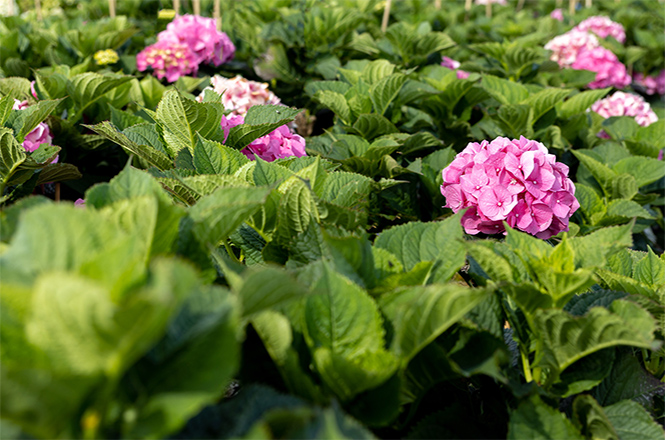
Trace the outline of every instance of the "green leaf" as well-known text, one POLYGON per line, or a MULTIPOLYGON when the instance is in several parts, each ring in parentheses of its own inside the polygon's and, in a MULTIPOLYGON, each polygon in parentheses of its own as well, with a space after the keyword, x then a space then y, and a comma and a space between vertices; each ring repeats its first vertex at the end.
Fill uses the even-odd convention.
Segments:
POLYGON ((362 79, 366 81, 370 85, 374 84, 393 73, 395 69, 395 65, 391 64, 388 60, 380 59, 378 60, 372 61, 365 66, 362 71, 362 79))
POLYGON ((632 138, 637 131, 639 126, 633 117, 623 116, 619 117, 610 117, 602 122, 602 126, 607 134, 609 134, 614 140, 619 141, 632 138))
POLYGON ((203 197, 189 210, 189 214, 194 222, 194 234, 201 242, 216 245, 227 238, 264 203, 271 189, 250 187, 252 188, 228 187, 219 189, 210 195, 203 197))
POLYGON ((397 368, 397 359, 384 349, 384 331, 380 314, 376 305, 368 294, 348 279, 333 271, 325 262, 316 267, 317 272, 311 281, 312 290, 314 294, 308 297, 305 305, 304 322, 305 339, 312 352, 314 362, 323 380, 342 400, 346 401, 363 391, 377 387, 389 379, 397 368))
POLYGON ((612 88, 606 88, 604 89, 600 89, 584 91, 573 96, 561 104, 558 108, 558 114, 563 119, 567 119, 579 114, 586 112, 591 106, 594 103, 605 96, 612 88))
POLYGON ((607 216, 612 217, 614 216, 619 217, 630 218, 635 217, 649 219, 653 219, 654 217, 637 203, 633 201, 624 199, 618 199, 610 202, 607 207, 607 216))
POLYGON ((242 285, 234 287, 242 303, 243 317, 250 317, 263 311, 272 309, 276 307, 297 299, 304 298, 307 293, 307 289, 288 274, 282 270, 270 267, 266 267, 256 270, 248 270, 244 275, 242 285))
POLYGON ((52 182, 61 182, 70 180, 74 180, 82 178, 82 174, 77 167, 71 164, 59 163, 51 163, 44 167, 40 173, 37 181, 37 185, 52 182))
POLYGON ((0 126, 4 126, 12 111, 14 103, 14 99, 8 95, 0 98, 0 126))
POLYGON ((598 402, 604 406, 612 405, 626 399, 631 399, 647 407, 651 406, 651 398, 656 395, 662 387, 662 382, 657 379, 653 376, 645 371, 637 357, 625 353, 622 356, 618 356, 613 364, 610 374, 604 379, 602 383, 593 390, 593 395, 598 402), (621 387, 616 385, 621 383, 621 387))
POLYGON ((394 227, 380 234, 375 242, 375 247, 386 249, 398 258, 406 271, 410 270, 417 264, 423 261, 430 261, 434 262, 433 272, 430 276, 433 282, 446 282, 465 264, 466 246, 463 240, 463 235, 460 220, 462 214, 458 213, 441 222, 429 223, 412 222, 407 224, 394 227))
POLYGON ((267 105, 255 105, 249 109, 245 117, 245 123, 237 126, 230 129, 228 138, 226 144, 236 149, 240 150, 259 137, 265 136, 279 127, 293 121, 300 110, 293 108, 283 106, 267 105))
POLYGON ((483 75, 481 83, 482 87, 494 98, 502 104, 517 104, 529 97, 529 92, 525 87, 518 83, 499 78, 491 75, 483 75))
POLYGON ((171 157, 175 157, 181 149, 186 148, 193 152, 196 142, 196 132, 205 137, 221 133, 220 121, 223 111, 221 105, 206 103, 201 103, 185 98, 176 90, 169 90, 164 95, 157 108, 156 115, 159 124, 163 131, 165 146, 171 157))
POLYGON ((620 174, 612 180, 612 197, 618 199, 626 199, 631 200, 638 192, 638 186, 635 177, 627 173, 622 173, 624 174, 620 174))
POLYGON ((606 227, 582 237, 573 237, 569 241, 575 256, 575 267, 605 267, 606 257, 624 247, 631 247, 633 243, 632 236, 632 225, 628 224, 623 226, 613 227, 606 227))
POLYGON ((79 111, 86 108, 99 99, 107 92, 127 82, 132 80, 133 77, 113 74, 101 74, 93 72, 86 72, 74 76, 67 85, 67 91, 79 108, 79 111))
POLYGON ((111 114, 110 122, 122 131, 131 126, 139 124, 143 124, 147 122, 146 120, 127 111, 120 110, 109 104, 109 107, 111 114))
POLYGON ((138 144, 130 139, 127 135, 118 131, 108 120, 93 126, 84 126, 119 145, 129 153, 134 154, 145 160, 150 164, 161 170, 166 170, 174 167, 173 162, 168 156, 153 147, 146 144, 138 144))
POLYGON ((605 414, 602 408, 594 398, 588 395, 581 395, 576 397, 573 403, 574 419, 577 425, 582 428, 581 430, 587 437, 618 440, 619 438, 610 421, 605 414))
POLYGON ((665 434, 662 427, 654 421, 646 410, 637 403, 630 401, 622 401, 604 408, 605 414, 611 423, 621 440, 652 440, 662 439, 665 434))
POLYGON ((529 400, 525 400, 519 405, 517 409, 511 412, 507 438, 510 440, 517 440, 530 439, 537 440, 546 439, 551 440, 564 439, 577 439, 581 440, 584 438, 563 413, 547 405, 537 396, 532 396, 529 400))
POLYGON ((665 166, 663 166, 663 162, 653 158, 641 157, 636 156, 634 157, 629 157, 621 160, 612 167, 617 174, 631 174, 635 179, 639 188, 649 184, 657 181, 665 177, 665 166))
POLYGON ((592 353, 611 346, 626 345, 647 348, 652 348, 655 323, 650 314, 636 304, 622 300, 615 300, 610 307, 611 312, 604 308, 592 308, 584 317, 573 317, 565 311, 552 309, 536 311, 534 318, 534 325, 538 332, 536 365, 553 368, 550 380, 575 362, 592 353))
POLYGON ((14 137, 11 129, 0 127, 0 178, 5 182, 7 182, 17 169, 27 158, 24 148, 18 143, 14 137))
POLYGON ((344 122, 348 124, 351 122, 350 115, 351 117, 351 111, 344 95, 336 91, 328 90, 319 90, 314 94, 314 99, 330 109, 344 122))
POLYGON ((394 329, 394 336, 391 346, 391 351, 400 358, 404 366, 425 347, 451 326, 463 318, 465 314, 487 297, 489 291, 485 289, 471 289, 453 284, 440 285, 405 287, 384 295, 380 299, 381 309, 392 324, 394 329))
POLYGON ((502 124, 507 135, 513 138, 518 138, 521 136, 531 137, 533 133, 533 128, 532 128, 534 120, 532 107, 528 105, 502 105, 497 112, 497 117, 502 124))
POLYGON ((232 174, 249 161, 244 155, 236 150, 227 147, 214 141, 210 141, 198 135, 196 147, 194 149, 193 161, 197 171, 201 174, 232 174))
POLYGON ((152 75, 148 75, 140 81, 140 86, 143 98, 145 102, 146 108, 151 109, 155 109, 162 97, 166 89, 166 87, 160 83, 161 82, 152 75))
POLYGON ((314 97, 318 91, 331 91, 343 95, 352 87, 349 84, 341 81, 312 81, 305 84, 304 90, 309 96, 314 97))
POLYGON ((587 168, 602 187, 607 191, 611 191, 612 187, 612 181, 620 174, 626 172, 622 170, 618 172, 613 170, 604 164, 595 159, 592 155, 588 154, 589 150, 572 150, 572 152, 579 161, 587 168))
POLYGON ((398 132, 399 131, 392 122, 380 115, 375 114, 361 114, 353 125, 353 128, 363 137, 368 140, 371 140, 379 136, 398 132))
POLYGON ((382 115, 385 113, 390 103, 396 98, 407 79, 405 75, 398 73, 383 78, 372 85, 369 91, 370 97, 374 106, 374 109, 377 114, 382 115))
POLYGON ((638 281, 654 288, 657 288, 665 284, 665 261, 657 257, 651 248, 649 246, 647 255, 638 262, 634 267, 634 278, 638 281))
POLYGON ((537 121, 537 120, 560 102, 564 100, 570 94, 572 90, 568 89, 546 88, 546 89, 531 95, 521 103, 533 107, 533 121, 537 121))

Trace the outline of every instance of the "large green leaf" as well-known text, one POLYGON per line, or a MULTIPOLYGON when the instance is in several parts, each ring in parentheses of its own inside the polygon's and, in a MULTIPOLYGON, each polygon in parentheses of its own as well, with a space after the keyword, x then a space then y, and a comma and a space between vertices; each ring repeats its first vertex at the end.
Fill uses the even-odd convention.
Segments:
POLYGON ((601 89, 584 91, 575 95, 561 104, 558 108, 559 116, 563 119, 567 119, 577 114, 583 113, 590 108, 592 104, 605 96, 609 92, 610 88, 601 89))
POLYGON ((18 142, 23 142, 26 135, 30 133, 38 124, 46 119, 53 111, 57 107, 61 100, 44 100, 15 113, 16 117, 8 121, 8 124, 13 127, 18 142))
POLYGON ((351 111, 346 99, 342 93, 330 90, 320 90, 315 93, 314 98, 316 100, 333 111, 342 121, 348 124, 351 122, 350 115, 351 117, 351 111))
POLYGON ((381 309, 392 324, 394 329, 394 335, 391 345, 391 351, 400 358, 403 365, 407 364, 414 356, 451 326, 461 319, 488 295, 488 289, 471 289, 455 284, 440 285, 405 287, 384 295, 380 299, 381 309))
POLYGON ((574 418, 575 422, 581 429, 582 433, 591 438, 599 438, 617 440, 619 439, 611 423, 605 414, 601 406, 590 395, 580 395, 573 401, 574 418))
POLYGON ((371 86, 369 91, 370 97, 372 100, 376 114, 383 115, 387 109, 389 104, 396 98, 407 79, 405 75, 399 73, 395 73, 383 78, 371 86))
POLYGON ((4 190, 4 183, 7 182, 21 164, 25 161, 27 157, 23 148, 16 140, 11 129, 7 128, 0 128, 0 177, 3 181, 2 187, 4 190))
POLYGON ((518 83, 503 79, 490 75, 483 75, 481 85, 487 92, 501 104, 517 104, 529 97, 529 92, 525 87, 518 83))
POLYGON ((310 278, 313 294, 307 298, 304 314, 304 322, 305 338, 312 352, 314 363, 323 380, 342 400, 346 401, 363 391, 379 386, 391 377, 398 365, 397 359, 384 349, 384 331, 377 305, 366 292, 346 278, 332 270, 325 262, 312 269, 318 271, 310 278))
POLYGON ((444 282, 451 278, 464 264, 466 255, 466 248, 463 238, 463 234, 460 221, 461 214, 456 214, 441 222, 431 223, 412 222, 407 224, 394 227, 380 234, 375 242, 375 246, 387 250, 397 257, 407 272, 417 264, 423 261, 433 261, 434 265, 430 279, 435 282, 444 282))
POLYGON ((555 106, 571 93, 571 89, 546 88, 539 92, 531 95, 525 100, 520 103, 528 105, 533 108, 533 121, 537 121, 542 116, 555 106))
POLYGON ((534 396, 519 405, 517 409, 511 412, 507 438, 510 440, 521 440, 525 439, 542 440, 574 439, 581 440, 584 438, 563 413, 547 405, 537 396, 534 396))
POLYGON ((638 188, 657 181, 665 177, 665 166, 663 166, 663 162, 654 158, 640 157, 635 156, 620 160, 611 168, 618 174, 626 173, 631 175, 635 178, 638 188))
POLYGON ((655 322, 649 313, 636 304, 622 300, 615 300, 609 310, 602 308, 592 308, 584 317, 574 317, 562 310, 551 309, 537 311, 534 316, 534 324, 538 336, 537 348, 538 356, 535 362, 539 365, 552 368, 552 378, 583 357, 607 347, 625 345, 647 348, 653 348, 653 333, 655 329, 655 322))
POLYGON ((194 223, 194 233, 201 242, 216 245, 221 241, 227 238, 264 203, 271 189, 252 187, 248 188, 236 187, 222 187, 213 193, 200 199, 189 211, 189 215, 194 223))
POLYGON ((230 129, 226 144, 236 149, 242 149, 256 139, 266 135, 273 131, 277 128, 294 120, 299 111, 301 110, 289 107, 273 105, 255 105, 250 108, 245 116, 245 123, 237 126, 230 129))
POLYGON ((665 435, 663 428, 653 420, 647 411, 637 403, 625 400, 604 408, 605 414, 611 423, 615 430, 621 440, 661 440, 665 435))
POLYGON ((201 174, 232 174, 249 161, 244 155, 236 150, 227 147, 214 141, 210 141, 198 135, 196 144, 193 154, 193 159, 197 172, 201 174))
POLYGON ((132 80, 133 77, 113 74, 101 74, 93 72, 86 72, 74 76, 67 85, 67 91, 77 105, 80 112, 102 97, 107 92, 127 82, 132 80))

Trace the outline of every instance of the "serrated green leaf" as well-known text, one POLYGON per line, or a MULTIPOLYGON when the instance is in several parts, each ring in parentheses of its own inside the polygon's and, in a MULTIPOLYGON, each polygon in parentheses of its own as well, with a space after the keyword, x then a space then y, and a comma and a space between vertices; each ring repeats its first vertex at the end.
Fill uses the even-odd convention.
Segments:
POLYGON ((383 78, 371 86, 369 92, 370 97, 374 106, 374 109, 377 114, 382 115, 385 113, 390 103, 396 98, 407 79, 407 77, 400 73, 396 73, 383 78))
MULTIPOLYGON (((573 150, 572 152, 579 161, 587 168, 602 187, 607 191, 611 191, 613 179, 618 175, 618 173, 604 164, 595 159, 592 155, 588 154, 588 150, 573 150)), ((620 171, 621 174, 626 171, 620 171)))
POLYGON ((314 97, 318 91, 330 91, 338 93, 344 95, 351 87, 349 84, 341 81, 312 81, 305 84, 304 90, 309 96, 314 97))
POLYGON ((573 96, 566 101, 562 103, 560 107, 558 107, 558 114, 563 119, 567 119, 573 117, 574 115, 584 113, 594 103, 605 96, 610 91, 609 87, 604 89, 600 89, 584 91, 573 96))
POLYGON ((649 247, 647 255, 638 262, 634 267, 634 278, 640 282, 655 288, 665 285, 665 261, 658 258, 650 247, 649 247))
POLYGON ((654 217, 637 203, 630 200, 620 199, 618 200, 614 200, 609 203, 607 207, 607 216, 614 216, 628 218, 636 217, 640 218, 653 219, 654 217))
POLYGON ((635 178, 638 188, 657 181, 665 177, 665 167, 662 161, 653 158, 643 157, 628 157, 617 162, 612 168, 617 174, 630 174, 635 178))
POLYGON ((11 129, 0 127, 0 178, 6 183, 16 170, 27 158, 24 148, 18 143, 14 137, 11 129))
POLYGON ((532 128, 534 120, 532 107, 528 105, 503 105, 498 109, 497 116, 507 135, 513 138, 519 138, 520 136, 531 137, 533 133, 533 128, 532 128))
POLYGON ((605 414, 611 423, 621 440, 656 440, 662 439, 665 434, 662 427, 655 422, 646 410, 637 403, 630 401, 622 401, 605 408, 604 407, 605 414))
POLYGON ((601 438, 610 440, 620 440, 610 421, 605 414, 602 408, 594 398, 588 395, 581 395, 576 397, 573 403, 574 419, 577 425, 581 428, 581 432, 588 437, 595 438, 601 438))
POLYGON ((277 128, 294 120, 295 116, 299 113, 298 109, 283 106, 267 105, 257 105, 250 108, 245 117, 245 123, 234 127, 230 129, 228 138, 224 144, 239 150, 243 148, 256 139, 266 135, 273 131, 277 128))
POLYGON ((551 109, 555 107, 558 103, 564 100, 571 93, 571 89, 546 88, 539 92, 531 95, 525 100, 520 103, 533 107, 533 120, 536 121, 551 109))
POLYGON ((320 90, 315 93, 314 98, 316 100, 333 111, 337 115, 346 123, 350 123, 351 110, 344 95, 338 92, 330 90, 320 90))
POLYGON ((533 396, 528 400, 522 402, 517 409, 511 412, 507 439, 512 440, 533 439, 541 440, 572 439, 580 440, 585 439, 581 434, 566 417, 566 416, 557 409, 552 408, 544 403, 538 396, 533 396))
POLYGON ((399 131, 394 124, 384 117, 376 114, 361 114, 353 125, 353 128, 362 136, 367 140, 371 140, 377 137, 388 134, 395 133, 399 131))
POLYGON ((502 104, 517 104, 529 97, 529 93, 527 89, 520 84, 490 75, 483 75, 481 86, 494 98, 502 104))
POLYGON ((74 76, 67 85, 67 91, 79 108, 79 111, 86 108, 99 99, 107 92, 131 80, 134 77, 111 74, 101 74, 93 72, 86 72, 74 76))
POLYGON ((391 351, 400 358, 403 365, 407 364, 414 356, 451 326, 462 318, 488 295, 489 291, 485 289, 471 289, 452 284, 445 285, 419 286, 401 288, 393 292, 383 295, 380 300, 380 307, 393 326, 395 334, 391 346, 391 351))

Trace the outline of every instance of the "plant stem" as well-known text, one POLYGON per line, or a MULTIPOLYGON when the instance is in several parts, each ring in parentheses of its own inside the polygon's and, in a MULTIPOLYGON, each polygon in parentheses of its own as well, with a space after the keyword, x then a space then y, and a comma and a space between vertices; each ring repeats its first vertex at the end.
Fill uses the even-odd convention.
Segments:
POLYGON ((531 375, 530 363, 528 358, 528 354, 526 353, 521 349, 520 348, 520 353, 522 361, 525 378, 527 382, 532 382, 533 380, 532 373, 531 375))
POLYGON ((233 261, 240 264, 240 262, 233 251, 232 250, 228 242, 228 241, 225 240, 224 243, 225 248, 228 254, 233 261))

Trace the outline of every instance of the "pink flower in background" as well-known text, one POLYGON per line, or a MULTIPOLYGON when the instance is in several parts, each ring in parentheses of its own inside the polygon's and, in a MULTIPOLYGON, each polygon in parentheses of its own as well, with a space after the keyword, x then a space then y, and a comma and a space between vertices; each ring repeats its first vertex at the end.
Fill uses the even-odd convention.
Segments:
POLYGON ((277 105, 281 104, 280 99, 268 89, 268 84, 245 79, 239 75, 233 78, 227 78, 217 75, 210 79, 212 87, 207 88, 196 98, 201 103, 205 94, 205 90, 213 90, 222 96, 222 103, 227 110, 231 110, 235 115, 245 115, 250 107, 257 105, 270 104, 277 105))
POLYGON ((599 47, 600 45, 596 36, 584 31, 573 30, 556 37, 549 41, 543 48, 552 51, 550 59, 556 62, 562 67, 571 67, 582 50, 590 50, 599 47))
POLYGON ((158 41, 172 41, 187 45, 192 53, 195 64, 197 65, 204 62, 211 63, 217 66, 228 61, 233 58, 235 51, 235 47, 228 37, 226 33, 218 31, 216 27, 215 19, 192 15, 184 15, 176 18, 168 24, 166 30, 158 34, 158 41))
MULTIPOLYGON (((33 130, 26 135, 22 144, 23 148, 28 152, 32 152, 38 149, 41 144, 52 144, 52 136, 49 128, 47 124, 41 121, 33 130)), ((23 110, 29 106, 26 100, 22 102, 16 99, 14 101, 13 110, 23 110)), ((56 156, 52 163, 57 163, 60 156, 56 156)))
MULTIPOLYGON (((634 117, 635 121, 641 126, 647 126, 658 120, 657 116, 653 111, 648 103, 639 95, 618 91, 609 97, 597 101, 591 106, 591 110, 605 118, 609 118, 615 116, 629 116, 634 117)), ((597 136, 604 138, 609 138, 606 132, 602 131, 597 136)))
POLYGON ((469 74, 468 72, 462 70, 458 70, 460 66, 459 62, 452 59, 444 56, 441 63, 441 66, 445 67, 452 70, 457 70, 457 79, 464 79, 468 78, 469 74))
POLYGON ((84 199, 80 198, 78 198, 74 203, 75 207, 80 208, 85 208, 86 204, 85 206, 86 201, 84 199))
POLYGON ((591 32, 602 38, 610 36, 612 37, 621 43, 624 43, 626 39, 625 31, 622 25, 613 21, 605 16, 592 16, 578 24, 574 29, 575 30, 587 32, 591 32))
POLYGON ((569 219, 580 206, 574 195, 575 186, 568 176, 568 166, 558 162, 543 144, 522 137, 518 140, 499 137, 490 142, 471 143, 442 171, 443 183, 441 190, 446 199, 446 206, 455 212, 468 208, 462 218, 462 225, 468 234, 484 233, 489 234, 504 232, 503 221, 516 228, 541 238, 546 239, 568 229, 569 219))
POLYGON ((160 79, 166 77, 167 81, 172 82, 176 81, 180 76, 184 76, 190 74, 196 74, 198 67, 193 54, 189 49, 187 45, 171 40, 161 40, 147 47, 137 55, 137 67, 139 71, 144 71, 150 66, 153 70, 155 75, 160 79))
POLYGON ((563 16, 563 12, 561 8, 556 8, 558 9, 555 9, 551 12, 550 17, 561 22, 562 22, 564 18, 563 16))
MULTIPOLYGON (((298 135, 292 133, 286 125, 279 127, 267 135, 259 138, 253 141, 246 147, 241 152, 250 159, 254 161, 257 156, 266 161, 273 161, 279 158, 284 158, 294 156, 301 157, 306 155, 305 148, 305 139, 298 135)), ((235 126, 244 123, 244 116, 240 115, 229 115, 229 117, 222 116, 221 125, 225 133, 225 143, 228 136, 228 131, 235 126)))
POLYGON ((631 77, 626 71, 626 67, 618 59, 614 53, 603 47, 597 47, 592 49, 580 51, 576 59, 573 63, 571 67, 578 70, 587 70, 596 72, 596 77, 594 81, 588 84, 588 87, 592 89, 609 87, 624 88, 631 83, 631 77))
POLYGON ((480 5, 485 5, 488 3, 501 5, 505 5, 507 4, 507 0, 475 0, 475 4, 480 5))
POLYGON ((645 90, 646 94, 650 95, 657 94, 661 95, 665 95, 665 70, 661 70, 661 72, 656 76, 646 76, 642 73, 634 73, 633 78, 633 82, 637 85, 642 86, 645 90))
POLYGON ((36 99, 38 99, 38 97, 35 88, 35 82, 33 79, 30 84, 31 92, 32 96, 36 99))

